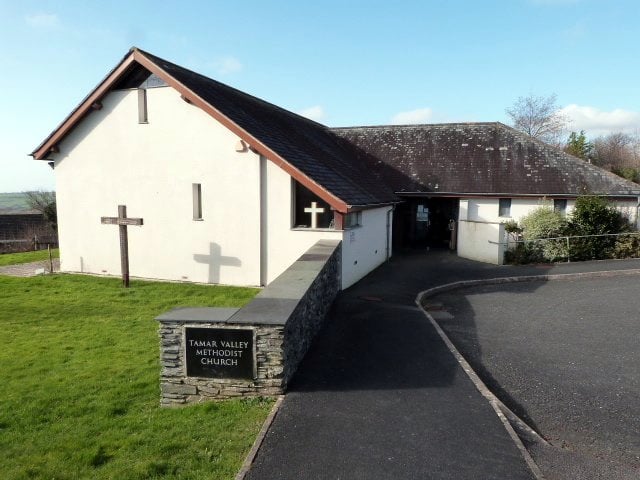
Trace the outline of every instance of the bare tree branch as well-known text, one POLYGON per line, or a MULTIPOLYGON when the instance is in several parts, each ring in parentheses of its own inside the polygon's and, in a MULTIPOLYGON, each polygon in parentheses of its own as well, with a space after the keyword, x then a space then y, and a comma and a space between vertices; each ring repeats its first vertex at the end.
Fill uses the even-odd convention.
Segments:
POLYGON ((556 104, 556 94, 546 97, 531 95, 524 97, 519 97, 512 107, 505 110, 508 116, 511 118, 513 127, 531 136, 547 142, 558 145, 569 122, 568 118, 560 113, 560 109, 556 104))
POLYGON ((30 208, 43 214, 44 219, 49 223, 55 231, 57 228, 57 216, 56 197, 55 192, 51 191, 37 190, 39 191, 31 191, 23 192, 26 198, 26 200, 30 208))

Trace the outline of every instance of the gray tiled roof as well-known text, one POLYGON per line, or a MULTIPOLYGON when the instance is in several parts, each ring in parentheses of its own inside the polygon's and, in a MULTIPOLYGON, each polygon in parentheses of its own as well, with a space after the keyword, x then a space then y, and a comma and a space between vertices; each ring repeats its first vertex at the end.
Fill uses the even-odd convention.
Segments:
POLYGON ((640 186, 590 164, 500 123, 495 122, 424 125, 335 128, 333 132, 355 145, 360 159, 368 163, 373 172, 399 194, 412 192, 469 193, 521 195, 562 195, 573 196, 587 193, 611 195, 640 195, 640 186))
POLYGON ((146 52, 141 52, 157 65, 243 129, 248 132, 322 187, 349 205, 356 206, 398 202, 398 198, 393 193, 388 186, 364 168, 360 162, 354 160, 350 147, 333 134, 327 127, 216 81, 154 56, 146 52))
MULTIPOLYGON (((613 195, 640 195, 640 186, 594 166, 499 123, 473 123, 395 126, 330 128, 143 51, 132 49, 123 62, 137 51, 270 150, 299 172, 301 181, 309 180, 349 206, 370 206, 397 202, 403 194, 416 193, 574 196, 586 193, 613 195)), ((67 118, 32 154, 39 159, 46 159, 46 146, 55 146, 56 133, 63 135, 83 117, 75 114, 81 107, 90 112, 90 97, 101 87, 100 83, 67 118)), ((120 82, 140 80, 145 72, 139 64, 120 78, 120 82)), ((105 79, 103 83, 116 71, 117 67, 105 79)))

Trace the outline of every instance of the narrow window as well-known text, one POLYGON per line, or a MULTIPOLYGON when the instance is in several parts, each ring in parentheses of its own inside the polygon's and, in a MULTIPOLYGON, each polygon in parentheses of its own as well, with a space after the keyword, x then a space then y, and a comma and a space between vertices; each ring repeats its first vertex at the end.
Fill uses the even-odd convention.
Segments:
POLYGON ((510 217, 511 215, 511 199, 509 198, 503 198, 499 199, 499 216, 502 217, 510 217))
POLYGON ((146 89, 140 88, 138 91, 138 120, 140 124, 144 124, 148 123, 147 106, 147 94, 146 89))
POLYGON ((564 215, 566 214, 567 204, 567 200, 565 199, 554 199, 554 211, 558 212, 564 215))
POLYGON ((202 220, 202 203, 201 188, 201 184, 197 183, 192 184, 193 208, 193 220, 202 220))
POLYGON ((360 226, 361 226, 361 216, 362 212, 357 211, 359 212, 352 212, 347 214, 345 218, 344 227, 345 229, 354 228, 360 226))

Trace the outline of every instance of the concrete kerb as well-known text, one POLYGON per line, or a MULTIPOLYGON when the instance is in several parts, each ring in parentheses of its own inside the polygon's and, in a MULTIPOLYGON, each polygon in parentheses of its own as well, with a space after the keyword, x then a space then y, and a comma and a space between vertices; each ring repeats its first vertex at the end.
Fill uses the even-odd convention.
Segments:
POLYGON ((520 430, 539 441, 548 444, 539 434, 523 421, 493 394, 454 345, 445 332, 425 308, 426 299, 443 292, 469 287, 483 285, 494 285, 521 282, 538 281, 575 280, 573 279, 639 275, 640 269, 625 270, 592 272, 505 277, 486 279, 459 281, 438 286, 419 292, 416 298, 415 303, 434 327, 441 338, 480 393, 485 397, 494 410, 517 447, 521 452, 527 464, 535 477, 539 480, 544 480, 544 476, 519 437, 512 424, 517 425, 520 430))
POLYGON ((245 459, 241 468, 235 477, 235 480, 243 480, 250 469, 261 446, 271 425, 275 419, 284 399, 284 395, 279 395, 269 414, 266 419, 251 448, 245 459))

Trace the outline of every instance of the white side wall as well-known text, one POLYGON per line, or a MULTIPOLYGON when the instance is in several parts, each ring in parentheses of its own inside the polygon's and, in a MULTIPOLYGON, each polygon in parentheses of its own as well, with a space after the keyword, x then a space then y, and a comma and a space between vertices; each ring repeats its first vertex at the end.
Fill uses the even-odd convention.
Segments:
POLYGON ((380 208, 362 211, 361 226, 350 229, 344 231, 342 250, 343 254, 342 263, 342 279, 343 289, 352 285, 387 260, 387 235, 388 233, 389 257, 391 253, 392 237, 391 239, 392 211, 391 207, 380 208))
POLYGON ((504 227, 501 223, 459 220, 458 227, 458 239, 457 252, 459 256, 464 258, 499 265, 504 263, 504 254, 505 246, 501 244, 504 240, 504 227))
POLYGON ((260 281, 259 262, 259 157, 251 152, 235 152, 237 137, 199 109, 184 102, 174 89, 167 87, 147 90, 149 124, 138 124, 137 92, 133 90, 112 92, 103 99, 103 109, 91 113, 61 144, 55 161, 62 270, 116 275, 120 274, 118 226, 100 224, 100 216, 116 216, 118 204, 126 204, 129 217, 143 217, 144 226, 128 228, 131 276, 243 285, 258 285, 260 281), (192 183, 202 183, 203 221, 194 221, 192 213, 192 183))
MULTIPOLYGON (((496 222, 505 222, 509 220, 519 221, 525 216, 541 206, 548 205, 553 207, 553 200, 546 199, 541 197, 533 197, 529 198, 513 198, 511 204, 511 215, 508 217, 501 217, 498 215, 499 211, 499 198, 474 198, 461 200, 461 214, 462 214, 463 204, 462 202, 466 202, 467 219, 473 221, 496 222)), ((638 200, 633 198, 626 200, 616 200, 611 202, 618 210, 628 218, 633 225, 638 224, 638 200)), ((567 215, 571 214, 575 207, 575 199, 567 199, 567 215)))
MULTIPOLYGON (((508 217, 501 217, 498 215, 499 211, 499 198, 473 198, 466 200, 468 203, 468 214, 467 219, 473 221, 496 222, 505 222, 509 220, 513 220, 518 221, 532 211, 546 204, 547 205, 553 206, 553 201, 546 201, 542 198, 513 198, 511 202, 511 215, 508 217)), ((571 212, 575 205, 575 200, 569 199, 567 202, 567 213, 571 212)))

